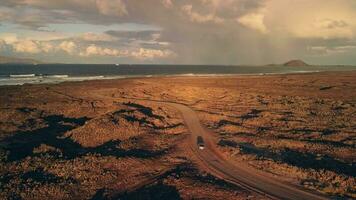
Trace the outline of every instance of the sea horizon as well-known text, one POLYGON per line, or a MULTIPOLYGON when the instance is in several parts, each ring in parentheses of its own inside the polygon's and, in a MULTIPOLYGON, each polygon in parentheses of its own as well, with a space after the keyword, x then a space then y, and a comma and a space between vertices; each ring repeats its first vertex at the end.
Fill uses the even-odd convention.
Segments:
POLYGON ((317 65, 297 67, 278 65, 197 65, 186 65, 140 64, 55 64, 0 64, 0 85, 15 85, 32 84, 57 83, 71 81, 97 80, 104 79, 116 79, 140 77, 179 76, 218 76, 241 75, 258 75, 279 74, 308 73, 334 71, 352 71, 356 70, 355 66, 334 65, 328 66, 317 65))

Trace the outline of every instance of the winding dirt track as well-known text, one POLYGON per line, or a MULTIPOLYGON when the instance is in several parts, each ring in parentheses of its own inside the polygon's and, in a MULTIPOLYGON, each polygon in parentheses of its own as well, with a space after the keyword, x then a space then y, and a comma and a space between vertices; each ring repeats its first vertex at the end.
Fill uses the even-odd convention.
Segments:
POLYGON ((252 168, 243 163, 239 163, 239 165, 234 164, 223 158, 216 148, 212 141, 213 141, 213 137, 210 131, 204 128, 200 122, 196 112, 187 106, 183 104, 167 101, 133 98, 121 98, 128 100, 135 100, 140 101, 153 102, 170 106, 180 111, 185 123, 191 134, 189 145, 194 154, 201 162, 204 166, 204 169, 208 169, 209 173, 236 185, 240 186, 246 189, 260 194, 272 199, 295 200, 326 200, 330 198, 323 195, 295 185, 289 184, 276 179, 258 170, 252 168), (204 150, 200 150, 197 144, 197 136, 202 136, 206 146, 204 150))
POLYGON ((257 170, 251 168, 242 163, 236 166, 220 156, 212 142, 212 136, 201 124, 195 112, 187 106, 180 104, 168 102, 160 102, 173 107, 179 110, 184 118, 185 123, 191 134, 190 146, 197 157, 203 162, 205 167, 208 168, 211 173, 232 183, 239 185, 248 189, 267 196, 273 199, 300 200, 314 200, 329 199, 319 194, 314 193, 305 190, 296 186, 283 183, 262 173, 257 170), (206 148, 203 150, 199 150, 196 140, 197 136, 202 136, 206 144, 206 148))

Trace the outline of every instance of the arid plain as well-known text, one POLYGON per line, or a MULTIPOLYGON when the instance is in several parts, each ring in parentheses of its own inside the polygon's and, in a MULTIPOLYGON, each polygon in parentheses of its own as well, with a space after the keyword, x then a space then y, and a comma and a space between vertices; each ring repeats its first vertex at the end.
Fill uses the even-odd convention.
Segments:
POLYGON ((185 105, 194 110, 198 115, 199 119, 211 134, 213 146, 220 156, 237 166, 245 165, 252 169, 261 171, 283 183, 291 184, 332 197, 356 199, 356 72, 330 72, 324 73, 251 76, 201 77, 160 77, 77 82, 46 85, 0 86, 0 199, 268 199, 269 197, 214 175, 196 156, 188 144, 190 133, 179 111, 170 105, 160 102, 173 102, 185 105))

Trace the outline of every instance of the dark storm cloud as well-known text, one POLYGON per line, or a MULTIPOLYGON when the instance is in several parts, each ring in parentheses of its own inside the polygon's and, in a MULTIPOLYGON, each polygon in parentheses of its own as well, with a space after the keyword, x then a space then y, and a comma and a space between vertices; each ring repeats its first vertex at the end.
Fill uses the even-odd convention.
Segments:
POLYGON ((36 0, 3 0, 0 4, 0 6, 12 9, 11 18, 15 23, 19 23, 23 25, 29 25, 36 24, 36 26, 52 23, 58 23, 58 20, 72 22, 78 21, 96 24, 108 24, 124 22, 154 23, 163 26, 173 24, 177 22, 182 23, 186 22, 185 17, 181 12, 183 5, 192 5, 193 12, 201 12, 201 15, 213 13, 224 19, 233 18, 252 10, 261 7, 263 0, 256 0, 218 1, 214 0, 210 1, 199 0, 191 1, 186 0, 172 1, 172 8, 165 7, 162 0, 148 0, 143 3, 142 0, 64 0, 58 1, 36 0), (33 20, 16 20, 20 13, 23 17, 22 18, 28 17, 33 20), (31 12, 22 12, 30 8, 31 12), (35 19, 34 15, 39 16, 35 19))
MULTIPOLYGON (((94 29, 85 32, 103 33, 107 35, 89 35, 82 37, 83 31, 77 35, 60 39, 64 41, 72 41, 79 47, 85 47, 92 44, 99 45, 95 50, 102 50, 110 53, 114 49, 134 49, 145 48, 165 50, 167 48, 175 52, 175 56, 171 58, 170 62, 212 64, 266 63, 283 61, 292 58, 308 58, 309 50, 313 47, 325 46, 331 49, 341 49, 355 52, 352 48, 345 47, 354 42, 356 35, 356 25, 352 19, 356 17, 356 3, 352 0, 341 0, 337 2, 330 0, 301 0, 297 1, 291 0, 144 0, 2 0, 0 4, 0 23, 10 24, 33 30, 46 31, 52 31, 53 24, 71 24, 71 31, 81 32, 81 26, 94 25, 94 29), (114 29, 102 28, 102 26, 116 25, 130 23, 139 26, 143 24, 159 28, 151 31, 143 30, 128 31, 119 27, 114 29), (78 23, 78 27, 72 26, 78 23)), ((350 57, 347 62, 353 62, 350 57)))
POLYGON ((123 31, 112 30, 104 32, 112 36, 119 38, 131 39, 140 40, 148 40, 153 39, 154 36, 161 33, 161 31, 123 31))

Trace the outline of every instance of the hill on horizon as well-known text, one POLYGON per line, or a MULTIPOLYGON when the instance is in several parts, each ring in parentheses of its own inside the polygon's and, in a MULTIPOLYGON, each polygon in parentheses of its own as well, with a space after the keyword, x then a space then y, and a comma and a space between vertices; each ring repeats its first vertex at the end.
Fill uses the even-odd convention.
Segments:
POLYGON ((310 65, 301 60, 292 60, 290 61, 289 61, 283 64, 283 66, 294 67, 301 67, 310 66, 310 65))
POLYGON ((34 59, 26 58, 21 58, 13 57, 1 56, 0 54, 0 64, 40 64, 44 62, 42 62, 34 59))

